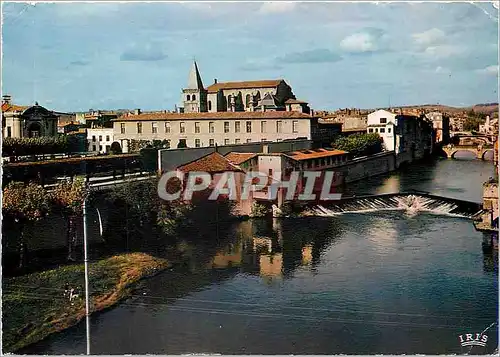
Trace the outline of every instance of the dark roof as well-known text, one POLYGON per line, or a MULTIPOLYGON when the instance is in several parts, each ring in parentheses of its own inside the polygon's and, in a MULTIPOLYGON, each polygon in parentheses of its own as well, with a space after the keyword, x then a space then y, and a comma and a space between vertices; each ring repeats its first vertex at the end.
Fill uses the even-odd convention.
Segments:
POLYGON ((295 99, 289 99, 284 103, 287 104, 308 104, 307 102, 295 99))
POLYGON ((125 115, 113 120, 114 121, 127 121, 150 120, 194 120, 199 119, 199 120, 222 119, 271 119, 275 118, 278 119, 283 118, 302 119, 311 118, 310 115, 294 111, 277 111, 255 112, 213 112, 191 113, 145 113, 136 115, 132 114, 125 115))

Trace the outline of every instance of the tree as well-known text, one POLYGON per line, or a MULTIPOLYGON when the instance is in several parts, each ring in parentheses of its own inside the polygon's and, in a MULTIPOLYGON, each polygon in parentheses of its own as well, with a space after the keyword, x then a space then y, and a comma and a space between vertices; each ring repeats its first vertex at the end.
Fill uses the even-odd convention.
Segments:
POLYGON ((10 182, 3 190, 2 208, 4 214, 13 218, 15 222, 19 224, 20 233, 18 249, 19 249, 19 269, 23 268, 26 264, 28 249, 25 240, 24 234, 26 225, 38 220, 47 215, 50 211, 50 199, 45 189, 41 186, 31 182, 27 184, 19 182, 10 182))
POLYGON ((479 129, 479 125, 483 124, 485 122, 484 121, 476 117, 469 117, 465 120, 464 124, 463 129, 464 127, 464 131, 478 131, 479 129))
POLYGON ((332 143, 332 147, 339 150, 347 151, 354 157, 364 156, 369 155, 377 154, 383 150, 383 139, 376 133, 364 133, 362 134, 357 134, 338 138, 336 141, 332 143))
POLYGON ((84 179, 82 177, 78 177, 71 182, 65 182, 58 184, 52 193, 52 201, 62 214, 67 223, 67 244, 68 254, 67 258, 70 262, 76 260, 75 255, 75 251, 77 235, 76 225, 79 218, 82 217, 83 211, 83 203, 87 196, 89 191, 84 179))
POLYGON ((185 139, 180 139, 178 144, 177 147, 178 148, 187 148, 187 144, 185 139))

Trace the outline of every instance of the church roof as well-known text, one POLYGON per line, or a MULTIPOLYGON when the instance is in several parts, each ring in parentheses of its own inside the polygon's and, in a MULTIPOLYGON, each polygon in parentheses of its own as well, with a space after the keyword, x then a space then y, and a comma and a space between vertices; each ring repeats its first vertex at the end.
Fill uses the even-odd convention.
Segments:
POLYGON ((192 120, 231 119, 237 120, 242 119, 278 119, 282 118, 297 119, 312 119, 310 115, 295 111, 276 111, 254 112, 249 112, 245 111, 243 112, 210 112, 188 113, 142 113, 138 115, 131 114, 127 114, 116 119, 112 119, 112 121, 136 121, 159 120, 192 120))
POLYGON ((200 73, 199 72, 196 61, 194 61, 190 72, 188 81, 188 85, 186 89, 195 89, 199 90, 200 89, 204 89, 200 73))
POLYGON ((279 102, 275 96, 269 93, 267 93, 262 100, 257 104, 260 106, 271 106, 277 107, 279 106, 279 102))
POLYGON ((225 82, 215 83, 207 87, 207 91, 210 93, 215 93, 220 90, 229 89, 241 89, 264 88, 273 88, 278 86, 283 80, 281 79, 274 80, 261 80, 251 81, 229 82, 225 82))
POLYGON ((307 102, 295 99, 289 99, 284 103, 287 104, 308 104, 307 102))

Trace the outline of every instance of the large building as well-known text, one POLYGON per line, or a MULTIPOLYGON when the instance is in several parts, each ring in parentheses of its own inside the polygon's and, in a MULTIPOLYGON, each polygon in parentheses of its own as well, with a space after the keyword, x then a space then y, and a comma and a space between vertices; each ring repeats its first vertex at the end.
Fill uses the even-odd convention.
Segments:
POLYGON ((405 114, 398 114, 384 110, 378 110, 368 115, 367 128, 367 133, 377 133, 383 139, 385 150, 390 151, 394 151, 396 155, 405 161, 411 161, 416 158, 420 158, 432 152, 434 141, 434 131, 432 122, 423 115, 418 116, 405 114))
POLYGON ((143 141, 166 140, 168 148, 197 147, 205 147, 268 141, 281 141, 289 139, 313 139, 324 134, 319 128, 318 122, 305 102, 296 99, 289 85, 283 80, 273 80, 215 83, 205 88, 195 61, 189 75, 187 87, 183 89, 183 109, 177 112, 158 112, 142 113, 138 110, 113 120, 113 139, 119 142, 124 152, 129 149, 131 140, 143 141))
POLYGON ((56 113, 38 105, 36 102, 34 106, 21 106, 13 104, 9 95, 4 95, 2 101, 2 133, 4 138, 7 137, 19 138, 30 137, 53 136, 59 135, 57 126, 58 122, 58 116, 56 113))

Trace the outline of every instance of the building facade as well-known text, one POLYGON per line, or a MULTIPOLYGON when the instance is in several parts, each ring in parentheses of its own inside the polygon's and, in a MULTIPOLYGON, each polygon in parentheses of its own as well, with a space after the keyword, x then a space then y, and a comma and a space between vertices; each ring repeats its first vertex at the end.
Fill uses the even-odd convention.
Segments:
POLYGON ((119 118, 113 121, 113 136, 121 145, 123 149, 129 145, 124 141, 137 140, 168 140, 170 148, 219 146, 254 142, 271 141, 280 141, 300 138, 311 139, 311 115, 296 112, 220 112, 216 113, 147 113, 135 115, 130 114, 119 118))
POLYGON ((91 128, 87 130, 87 138, 88 152, 97 153, 109 153, 111 149, 111 145, 114 141, 113 128, 91 128))
POLYGON ((36 102, 34 106, 20 106, 12 104, 10 96, 7 95, 3 97, 2 104, 2 131, 3 137, 24 138, 29 137, 54 136, 58 135, 58 131, 57 127, 58 121, 58 117, 54 112, 40 106, 36 102))
POLYGON ((435 143, 441 143, 445 144, 449 143, 450 137, 450 121, 449 116, 445 114, 440 112, 435 111, 426 114, 425 116, 433 123, 433 127, 435 132, 435 143))
POLYGON ((397 139, 395 133, 395 128, 397 124, 396 118, 396 114, 385 110, 378 110, 368 115, 367 120, 367 133, 378 133, 381 138, 383 139, 385 150, 390 151, 396 151, 397 139))

